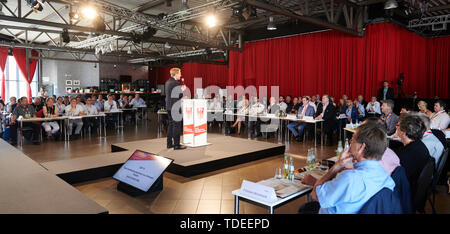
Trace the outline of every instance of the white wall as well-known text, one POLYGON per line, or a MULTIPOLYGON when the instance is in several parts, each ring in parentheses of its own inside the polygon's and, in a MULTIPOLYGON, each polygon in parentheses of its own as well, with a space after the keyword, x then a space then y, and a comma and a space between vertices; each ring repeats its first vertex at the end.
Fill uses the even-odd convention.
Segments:
MULTIPOLYGON (((68 80, 80 80, 80 87, 97 86, 99 85, 99 66, 92 63, 81 62, 65 61, 52 60, 46 59, 42 59, 42 77, 49 77, 49 83, 52 83, 54 86, 54 94, 58 96, 65 95, 66 93, 65 86, 66 88, 65 81, 68 80)), ((70 54, 61 53, 55 58, 59 58, 74 59, 70 54)), ((96 60, 93 55, 86 55, 84 59, 89 60, 96 60)))

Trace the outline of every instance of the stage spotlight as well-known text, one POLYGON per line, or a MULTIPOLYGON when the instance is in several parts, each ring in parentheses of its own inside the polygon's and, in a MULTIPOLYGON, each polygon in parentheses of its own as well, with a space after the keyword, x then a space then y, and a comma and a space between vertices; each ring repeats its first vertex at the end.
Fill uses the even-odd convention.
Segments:
POLYGON ((129 46, 128 49, 127 54, 132 54, 131 46, 129 46))
POLYGON ((141 40, 142 40, 140 35, 133 31, 132 34, 131 39, 133 42, 137 44, 141 42, 141 40))
POLYGON ((169 49, 172 47, 170 45, 167 41, 164 46, 164 48, 169 49))
POLYGON ((151 27, 146 27, 143 32, 142 37, 143 40, 147 40, 154 36, 156 34, 157 30, 151 27))
POLYGON ((217 22, 216 16, 213 14, 209 15, 206 18, 206 24, 211 28, 216 26, 217 22))
POLYGON ((269 18, 269 22, 267 26, 267 30, 276 30, 277 28, 274 22, 273 23, 273 18, 271 15, 269 18))
POLYGON ((93 25, 96 30, 99 31, 104 31, 106 30, 106 26, 102 19, 100 17, 98 18, 97 19, 93 21, 93 25))
POLYGON ((31 6, 32 10, 36 13, 39 13, 36 11, 42 11, 43 9, 42 3, 36 0, 30 0, 32 1, 27 1, 30 6, 31 6))
POLYGON ((67 29, 65 28, 64 28, 62 33, 61 36, 62 39, 64 43, 69 43, 70 41, 70 37, 67 29))
POLYGON ((69 12, 69 17, 71 21, 76 21, 80 19, 78 18, 80 18, 78 13, 76 12, 69 12))
POLYGON ((12 56, 13 54, 13 48, 9 47, 8 50, 8 56, 12 56))
POLYGON ((85 19, 92 20, 93 20, 98 17, 98 14, 97 9, 91 6, 84 6, 81 10, 82 15, 85 19))
POLYGON ((187 3, 188 3, 188 0, 182 0, 182 9, 185 10, 189 9, 189 7, 187 3))

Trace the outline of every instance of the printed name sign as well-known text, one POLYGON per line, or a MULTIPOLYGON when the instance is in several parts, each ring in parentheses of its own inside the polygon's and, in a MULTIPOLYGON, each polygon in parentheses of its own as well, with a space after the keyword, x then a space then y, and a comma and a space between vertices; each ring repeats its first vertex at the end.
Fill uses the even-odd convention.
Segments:
POLYGON ((240 194, 242 195, 251 197, 261 201, 268 202, 273 202, 277 201, 276 193, 275 192, 274 188, 266 186, 252 182, 245 180, 243 180, 240 190, 240 194))

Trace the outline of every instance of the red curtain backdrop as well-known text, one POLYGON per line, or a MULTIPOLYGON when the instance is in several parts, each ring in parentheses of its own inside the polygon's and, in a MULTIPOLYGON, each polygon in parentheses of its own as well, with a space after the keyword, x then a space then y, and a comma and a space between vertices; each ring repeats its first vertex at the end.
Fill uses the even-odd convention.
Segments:
MULTIPOLYGON (((182 74, 188 87, 192 89, 194 77, 204 77, 203 87, 210 84, 217 85, 223 88, 227 85, 235 86, 240 85, 245 87, 249 85, 262 86, 279 86, 281 95, 291 94, 295 96, 321 94, 327 93, 337 98, 345 94, 352 98, 362 93, 368 101, 372 95, 376 95, 384 80, 388 80, 392 88, 398 93, 396 82, 400 73, 404 73, 404 82, 403 86, 405 95, 411 95, 416 91, 419 98, 432 98, 437 95, 442 98, 449 98, 450 60, 450 37, 426 39, 390 23, 381 23, 368 26, 364 38, 349 36, 337 31, 331 31, 246 43, 244 45, 243 52, 230 52, 229 67, 218 65, 191 63, 184 64, 182 74)), ((169 68, 158 68, 157 84, 163 84, 169 77, 169 68)))
POLYGON ((243 52, 231 52, 229 61, 228 85, 253 85, 280 86, 280 94, 285 95, 289 94, 297 96, 327 93, 336 97, 341 97, 344 93, 354 98, 359 94, 363 94, 367 100, 371 96, 376 94, 383 81, 387 79, 397 94, 397 81, 400 73, 404 73, 404 91, 406 95, 412 95, 415 90, 420 98, 430 98, 436 95, 442 98, 449 98, 450 58, 450 37, 445 37, 433 39, 426 39, 387 22, 368 26, 364 38, 352 37, 337 31, 330 31, 255 42, 245 43, 243 52))
MULTIPOLYGON (((221 88, 225 88, 227 84, 228 78, 228 70, 227 66, 223 65, 208 64, 196 63, 184 63, 181 69, 182 77, 184 80, 185 84, 191 91, 192 97, 195 93, 194 88, 194 78, 201 77, 202 79, 202 87, 204 88, 211 85, 215 85, 221 88)), ((169 73, 171 67, 176 67, 174 64, 173 66, 167 67, 153 68, 150 79, 155 76, 158 84, 164 84, 170 77, 170 71, 169 73)))
POLYGON ((5 68, 6 62, 8 55, 8 48, 0 48, 0 68, 2 73, 1 84, 1 91, 0 89, 1 95, 1 99, 4 100, 5 104, 7 102, 5 99, 6 92, 5 87, 6 82, 5 81, 5 68))
MULTIPOLYGON (((29 65, 29 73, 30 75, 28 79, 27 74, 26 54, 25 56, 26 50, 24 49, 18 48, 20 49, 13 49, 13 55, 16 60, 18 66, 28 85, 27 90, 27 96, 29 99, 30 104, 31 102, 32 93, 31 88, 31 83, 33 79, 36 69, 37 64, 37 60, 35 59, 30 59, 31 63, 29 65)), ((36 57, 38 56, 38 52, 34 50, 31 51, 31 56, 35 56, 36 57)))

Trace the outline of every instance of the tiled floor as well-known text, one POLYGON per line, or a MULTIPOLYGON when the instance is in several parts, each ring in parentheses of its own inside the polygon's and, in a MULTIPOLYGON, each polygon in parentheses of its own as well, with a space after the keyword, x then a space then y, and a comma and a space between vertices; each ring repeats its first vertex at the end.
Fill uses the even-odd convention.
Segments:
MULTIPOLYGON (((109 210, 111 214, 133 213, 196 214, 229 214, 234 213, 234 198, 230 191, 239 188, 242 180, 257 181, 275 176, 275 169, 281 166, 284 156, 280 155, 235 166, 204 174, 188 178, 165 172, 164 179, 164 189, 159 192, 154 192, 138 197, 131 197, 117 190, 117 181, 109 178, 77 184, 74 186, 92 199, 109 210)), ((156 132, 155 115, 150 121, 145 121, 136 126, 132 124, 125 126, 124 130, 118 133, 112 130, 108 133, 108 138, 100 140, 96 137, 88 137, 68 143, 60 142, 45 142, 38 146, 28 144, 24 145, 22 150, 29 156, 38 162, 42 162, 75 157, 82 157, 110 151, 110 143, 156 138, 156 132)), ((307 149, 313 146, 313 142, 299 143, 291 140, 286 153, 294 155, 295 159, 294 163, 296 168, 304 166, 306 158, 307 149)), ((447 187, 443 188, 436 198, 436 208, 438 213, 450 213, 450 195, 446 193, 447 187)), ((303 197, 276 209, 275 213, 293 214, 297 212, 298 207, 306 201, 303 197)), ((250 214, 261 213, 267 213, 267 210, 249 203, 240 202, 240 213, 250 214)), ((334 156, 336 146, 318 146, 317 151, 318 158, 328 158, 334 156)), ((276 142, 274 138, 266 140, 262 137, 261 141, 276 142)), ((234 135, 236 137, 244 137, 244 133, 240 136, 234 135)), ((218 132, 218 129, 213 129, 212 132, 218 132)), ((428 214, 431 211, 427 205, 428 214)))

